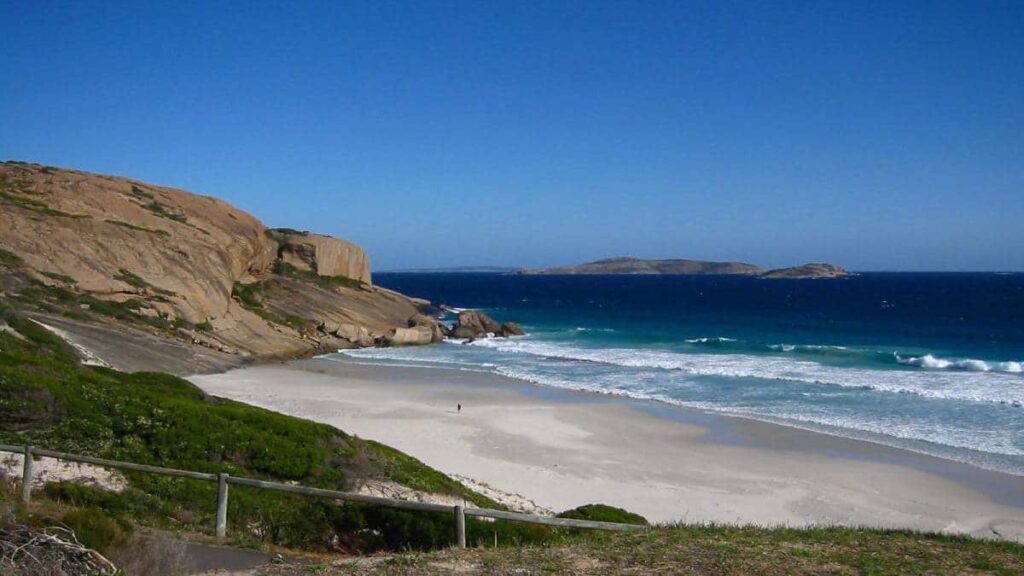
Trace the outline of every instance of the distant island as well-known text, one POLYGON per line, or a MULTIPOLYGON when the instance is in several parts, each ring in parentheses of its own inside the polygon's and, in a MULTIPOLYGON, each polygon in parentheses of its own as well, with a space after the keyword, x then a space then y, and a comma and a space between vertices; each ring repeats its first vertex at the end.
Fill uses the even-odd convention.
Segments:
POLYGON ((812 263, 788 268, 768 269, 752 264, 739 262, 722 262, 679 259, 648 260, 630 257, 615 257, 582 264, 535 269, 523 269, 517 273, 532 275, 737 275, 752 276, 769 279, 810 279, 837 278, 850 275, 850 273, 837 265, 825 263, 812 263))
POLYGON ((851 275, 850 272, 834 264, 824 263, 810 263, 799 266, 770 270, 760 275, 760 277, 770 279, 824 279, 845 277, 851 275))
POLYGON ((458 266, 456 267, 422 268, 384 270, 378 273, 410 273, 433 274, 437 273, 452 274, 464 273, 467 274, 510 274, 522 272, 523 268, 519 267, 479 266, 458 266))

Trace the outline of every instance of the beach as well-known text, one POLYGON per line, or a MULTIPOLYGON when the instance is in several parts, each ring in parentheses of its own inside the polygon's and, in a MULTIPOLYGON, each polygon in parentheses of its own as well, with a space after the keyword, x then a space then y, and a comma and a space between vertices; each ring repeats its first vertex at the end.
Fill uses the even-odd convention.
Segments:
POLYGON ((715 522, 774 526, 843 525, 917 529, 1024 541, 1024 478, 904 450, 757 421, 602 394, 555 389, 484 372, 395 366, 372 366, 349 361, 314 359, 283 364, 243 368, 219 374, 194 376, 189 379, 211 394, 332 425, 346 432, 398 448, 438 470, 522 504, 521 508, 557 512, 593 502, 614 505, 643 515, 653 522, 715 522))

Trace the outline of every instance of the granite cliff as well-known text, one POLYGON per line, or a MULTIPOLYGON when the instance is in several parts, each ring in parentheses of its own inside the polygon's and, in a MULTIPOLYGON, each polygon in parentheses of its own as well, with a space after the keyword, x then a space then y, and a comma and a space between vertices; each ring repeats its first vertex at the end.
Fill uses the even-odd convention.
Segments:
POLYGON ((359 246, 341 239, 288 229, 269 229, 253 216, 216 198, 124 178, 16 162, 0 163, 0 296, 43 323, 64 331, 116 366, 127 369, 158 369, 173 372, 219 369, 252 358, 295 357, 343 347, 430 343, 434 336, 423 331, 408 334, 409 320, 428 303, 373 286, 368 256, 359 246))

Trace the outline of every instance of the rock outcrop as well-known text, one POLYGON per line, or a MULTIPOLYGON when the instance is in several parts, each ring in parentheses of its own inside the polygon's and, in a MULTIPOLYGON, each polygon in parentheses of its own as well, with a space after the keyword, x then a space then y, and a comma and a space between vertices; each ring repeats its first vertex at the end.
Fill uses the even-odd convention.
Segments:
POLYGON ((463 310, 459 314, 456 322, 450 331, 450 336, 454 338, 467 339, 477 339, 489 337, 505 337, 525 334, 520 326, 512 322, 507 322, 500 324, 488 315, 478 310, 463 310))
POLYGON ((368 285, 372 283, 369 260, 365 252, 358 246, 345 240, 317 234, 281 229, 272 229, 271 236, 278 242, 277 253, 278 259, 300 270, 312 271, 320 276, 332 277, 339 276, 353 279, 368 285))
MULTIPOLYGON (((321 235, 267 228, 254 217, 218 199, 130 179, 7 161, 0 165, 0 294, 17 297, 18 305, 34 314, 58 317, 64 312, 75 319, 71 329, 102 325, 149 334, 157 341, 198 348, 220 355, 246 357, 296 357, 343 346, 372 346, 397 329, 408 330, 410 320, 424 305, 395 292, 374 287, 365 251, 350 242, 321 235)), ((436 331, 428 326, 397 337, 401 342, 436 340, 436 331)), ((139 370, 139 363, 123 363, 139 370)))
POLYGON ((415 326, 407 328, 394 328, 390 332, 384 339, 383 344, 387 346, 401 346, 424 345, 429 344, 433 342, 433 334, 429 327, 425 326, 415 326))
POLYGON ((451 331, 452 336, 456 338, 479 338, 498 333, 501 328, 499 323, 484 313, 477 310, 464 310, 459 313, 457 320, 451 331))
POLYGON ((409 318, 408 323, 408 327, 412 328, 421 327, 427 328, 431 334, 431 343, 438 343, 443 341, 446 335, 444 327, 440 324, 436 318, 422 313, 418 313, 409 318))

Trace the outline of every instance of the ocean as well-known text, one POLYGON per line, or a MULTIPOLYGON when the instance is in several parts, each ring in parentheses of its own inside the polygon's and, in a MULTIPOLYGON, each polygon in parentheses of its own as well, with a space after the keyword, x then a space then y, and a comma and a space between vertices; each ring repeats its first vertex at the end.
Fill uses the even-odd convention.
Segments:
POLYGON ((654 400, 706 411, 745 417, 908 449, 1024 476, 1024 278, 1024 274, 972 273, 866 273, 839 280, 765 280, 735 276, 531 276, 488 274, 394 274, 375 274, 376 284, 457 308, 481 308, 499 320, 520 322, 528 336, 423 347, 342 351, 332 357, 352 362, 438 367, 491 372, 543 385, 654 400))

